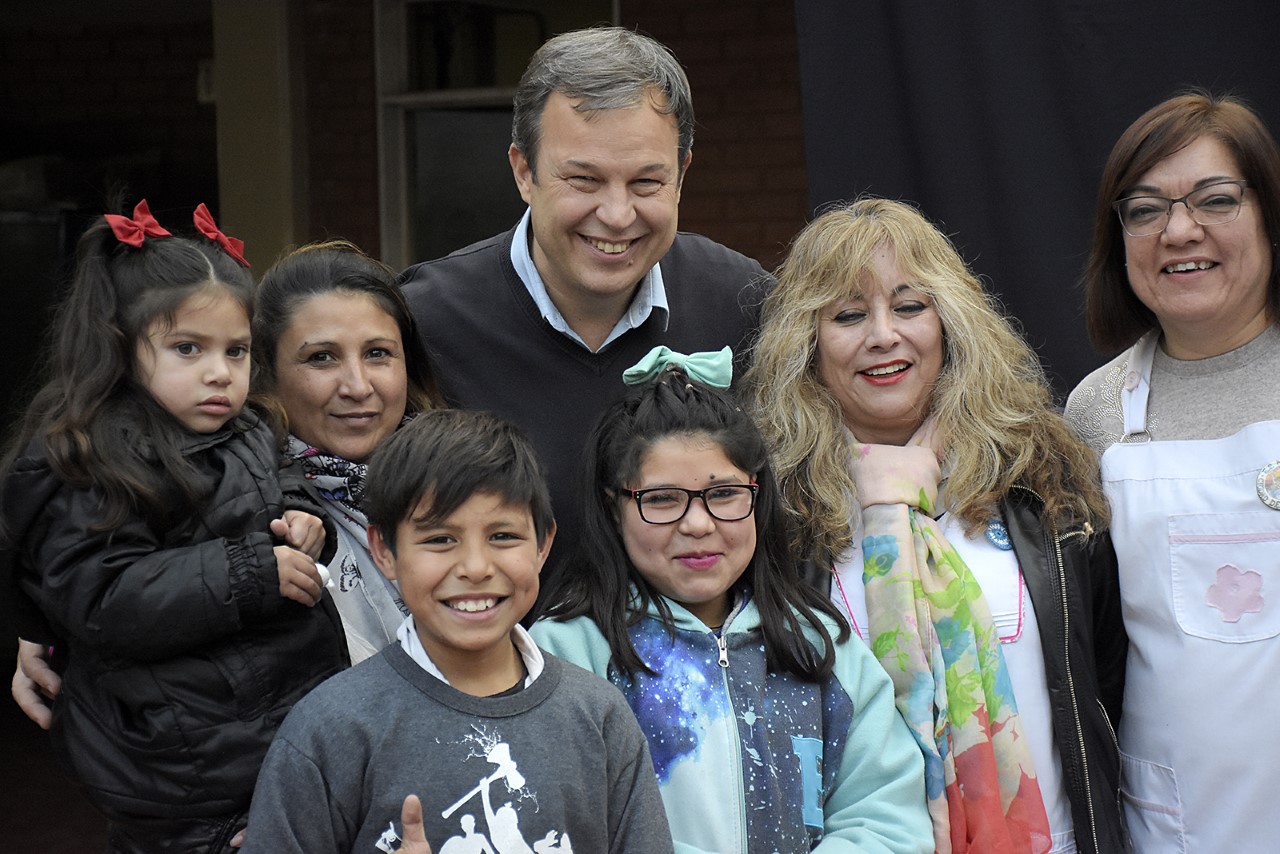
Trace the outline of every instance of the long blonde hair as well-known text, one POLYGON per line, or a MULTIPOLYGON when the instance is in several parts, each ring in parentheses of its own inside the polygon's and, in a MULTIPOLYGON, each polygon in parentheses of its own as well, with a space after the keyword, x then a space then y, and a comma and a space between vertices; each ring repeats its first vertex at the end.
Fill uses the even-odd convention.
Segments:
POLYGON ((849 439, 837 400, 819 379, 816 365, 819 312, 856 291, 872 272, 872 256, 883 245, 893 248, 901 273, 934 302, 944 333, 944 361, 929 407, 946 454, 947 500, 970 534, 987 521, 1015 484, 1031 490, 1044 500, 1046 518, 1057 527, 1106 524, 1107 512, 1094 452, 1072 435, 1056 411, 1040 363, 944 235, 907 203, 868 197, 823 213, 798 235, 777 274, 778 286, 764 303, 761 330, 746 381, 751 408, 772 451, 785 502, 797 525, 797 546, 805 555, 830 559, 850 547, 855 491, 849 468, 849 439))

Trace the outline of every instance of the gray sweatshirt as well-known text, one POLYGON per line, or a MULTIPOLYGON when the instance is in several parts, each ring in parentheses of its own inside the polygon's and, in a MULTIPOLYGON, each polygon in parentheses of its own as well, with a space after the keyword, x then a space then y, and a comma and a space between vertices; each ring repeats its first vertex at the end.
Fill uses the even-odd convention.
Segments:
POLYGON ((425 672, 395 643, 381 653, 325 682, 295 706, 281 727, 263 765, 254 796, 244 853, 394 852, 400 845, 402 801, 411 792, 422 799, 427 837, 435 853, 550 854, 554 852, 671 852, 672 842, 646 740, 622 695, 605 680, 547 654, 543 673, 522 691, 485 699, 462 693, 425 672))

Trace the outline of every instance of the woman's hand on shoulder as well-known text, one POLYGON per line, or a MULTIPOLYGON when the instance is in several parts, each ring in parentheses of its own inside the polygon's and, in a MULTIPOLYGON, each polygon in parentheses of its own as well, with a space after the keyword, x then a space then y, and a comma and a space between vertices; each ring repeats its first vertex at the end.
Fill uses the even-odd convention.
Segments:
POLYGON ((271 533, 283 540, 285 544, 301 551, 314 559, 320 559, 326 538, 323 520, 312 514, 297 510, 287 510, 280 519, 273 520, 270 524, 271 533))

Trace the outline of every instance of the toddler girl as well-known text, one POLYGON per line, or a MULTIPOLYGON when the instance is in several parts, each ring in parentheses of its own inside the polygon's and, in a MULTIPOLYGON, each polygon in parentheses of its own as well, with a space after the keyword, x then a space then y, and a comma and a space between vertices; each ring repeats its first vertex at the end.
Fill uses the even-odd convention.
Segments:
POLYGON ((116 852, 222 852, 243 822, 261 760, 278 725, 296 699, 346 662, 340 626, 315 564, 327 540, 322 521, 311 513, 299 484, 280 477, 275 433, 251 410, 244 409, 249 385, 252 283, 237 241, 220 233, 203 204, 194 215, 201 238, 172 237, 151 215, 144 200, 129 217, 106 215, 91 226, 78 243, 75 278, 53 326, 49 380, 37 394, 1 470, 0 598, 11 606, 20 636, 66 652, 62 688, 54 703, 51 742, 58 763, 111 822, 109 850, 116 852))

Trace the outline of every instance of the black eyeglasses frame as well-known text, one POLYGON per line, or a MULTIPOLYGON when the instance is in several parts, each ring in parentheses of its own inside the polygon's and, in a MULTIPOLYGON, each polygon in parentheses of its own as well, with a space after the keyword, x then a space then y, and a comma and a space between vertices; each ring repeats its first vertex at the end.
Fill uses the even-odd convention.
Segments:
POLYGON ((657 487, 634 490, 623 488, 618 491, 629 496, 635 501, 641 520, 651 525, 663 525, 676 524, 685 517, 695 498, 702 500, 706 512, 714 519, 725 522, 741 521, 751 516, 754 511, 760 486, 755 482, 747 484, 731 483, 713 485, 701 490, 693 490, 680 487, 657 487), (642 500, 644 495, 655 492, 674 491, 684 492, 689 497, 682 513, 675 519, 657 522, 645 518, 642 500), (719 516, 711 507, 706 498, 706 494, 725 487, 746 489, 750 492, 751 500, 748 510, 741 516, 729 519, 719 516))

